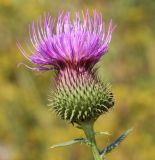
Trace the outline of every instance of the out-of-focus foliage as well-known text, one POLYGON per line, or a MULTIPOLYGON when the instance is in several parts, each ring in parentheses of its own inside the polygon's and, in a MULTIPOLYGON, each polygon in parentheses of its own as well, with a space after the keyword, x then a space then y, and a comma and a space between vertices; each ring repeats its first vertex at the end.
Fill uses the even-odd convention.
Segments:
POLYGON ((69 140, 84 135, 81 131, 58 119, 54 114, 49 111, 47 97, 52 86, 52 81, 54 74, 50 71, 40 74, 36 74, 22 66, 18 69, 17 64, 25 59, 16 47, 16 40, 24 41, 24 37, 28 37, 28 24, 37 19, 37 17, 49 11, 54 17, 60 10, 70 10, 71 12, 88 9, 91 10, 95 9, 103 13, 104 20, 108 23, 111 17, 117 26, 114 32, 109 52, 98 65, 100 66, 98 73, 100 77, 104 80, 111 82, 116 101, 115 109, 110 113, 98 119, 95 127, 97 131, 108 131, 114 134, 109 137, 105 136, 98 138, 98 142, 101 147, 107 145, 123 131, 131 127, 135 127, 132 133, 120 147, 108 155, 108 159, 123 160, 155 160, 155 126, 154 128, 155 120, 155 0, 65 0, 45 0, 0 0, 0 160, 87 160, 91 157, 88 147, 81 145, 76 145, 66 148, 60 148, 51 150, 47 149, 53 144, 69 140))

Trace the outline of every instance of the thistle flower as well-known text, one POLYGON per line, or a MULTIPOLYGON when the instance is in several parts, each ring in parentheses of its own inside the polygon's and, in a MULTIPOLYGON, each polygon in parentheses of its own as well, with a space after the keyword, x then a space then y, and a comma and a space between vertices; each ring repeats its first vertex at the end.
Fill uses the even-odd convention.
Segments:
POLYGON ((33 52, 30 48, 32 47, 26 43, 30 51, 30 55, 25 51, 19 43, 18 44, 19 48, 23 54, 35 67, 30 67, 26 65, 30 69, 39 71, 42 70, 56 70, 56 90, 52 94, 50 101, 51 106, 61 118, 70 121, 71 123, 75 123, 80 124, 84 122, 90 121, 94 121, 102 114, 108 111, 114 104, 113 95, 110 90, 108 86, 101 82, 96 75, 96 71, 92 68, 108 50, 108 48, 112 35, 112 21, 110 21, 109 27, 107 31, 105 31, 104 23, 102 21, 102 16, 94 10, 93 14, 93 18, 90 17, 88 11, 85 13, 82 12, 82 19, 79 13, 75 13, 75 19, 71 20, 69 12, 64 13, 60 13, 57 19, 58 20, 52 19, 50 15, 45 16, 44 21, 38 20, 36 24, 32 23, 29 33, 31 42, 33 47, 33 52))

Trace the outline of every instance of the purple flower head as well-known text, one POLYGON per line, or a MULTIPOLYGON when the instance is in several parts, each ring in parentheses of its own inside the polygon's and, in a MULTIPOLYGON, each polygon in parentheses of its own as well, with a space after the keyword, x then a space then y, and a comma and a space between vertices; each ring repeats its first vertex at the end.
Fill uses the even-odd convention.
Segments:
POLYGON ((110 89, 109 86, 101 82, 96 75, 96 70, 93 70, 93 67, 108 50, 108 48, 112 35, 113 28, 112 25, 112 21, 110 21, 109 27, 107 31, 105 31, 105 27, 102 18, 101 13, 93 12, 93 17, 90 17, 88 11, 85 13, 79 14, 79 12, 75 13, 74 19, 70 19, 70 12, 62 13, 59 14, 57 19, 52 19, 49 14, 45 16, 44 21, 41 20, 41 18, 35 23, 33 22, 29 30, 30 41, 29 45, 26 41, 27 48, 29 53, 21 46, 19 42, 17 44, 19 48, 23 54, 34 66, 34 68, 26 65, 25 66, 33 70, 50 70, 55 69, 58 71, 56 75, 55 82, 55 89, 51 91, 50 105, 55 111, 58 115, 62 119, 66 120, 72 123, 76 123, 79 125, 89 122, 93 122, 101 115, 109 111, 114 105, 114 101, 113 94, 110 89))
POLYGON ((60 13, 57 20, 51 18, 49 14, 45 16, 44 21, 38 20, 36 24, 32 22, 29 32, 31 44, 33 47, 33 49, 26 43, 30 52, 30 54, 27 53, 20 44, 18 41, 17 44, 20 50, 23 54, 29 61, 36 66, 33 68, 26 65, 29 68, 36 70, 47 70, 54 69, 61 70, 68 66, 79 68, 92 68, 99 60, 108 50, 108 46, 110 42, 112 35, 113 28, 112 25, 112 21, 110 21, 108 31, 105 31, 105 27, 102 18, 101 13, 93 12, 93 18, 90 17, 88 11, 84 14, 82 11, 81 18, 79 12, 75 13, 75 19, 71 20, 70 16, 70 12, 60 13))

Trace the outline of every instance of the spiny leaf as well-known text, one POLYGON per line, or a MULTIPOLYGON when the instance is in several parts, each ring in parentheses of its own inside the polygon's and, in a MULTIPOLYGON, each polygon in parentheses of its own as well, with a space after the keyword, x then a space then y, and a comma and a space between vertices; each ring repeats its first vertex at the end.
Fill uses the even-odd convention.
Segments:
POLYGON ((120 144, 127 136, 133 129, 132 128, 130 129, 125 132, 119 137, 111 144, 109 145, 104 149, 100 152, 101 157, 104 157, 104 155, 110 152, 120 144))
POLYGON ((85 138, 78 138, 62 143, 51 146, 49 149, 52 149, 58 147, 63 147, 75 144, 79 143, 82 144, 87 144, 88 142, 89 141, 85 138))

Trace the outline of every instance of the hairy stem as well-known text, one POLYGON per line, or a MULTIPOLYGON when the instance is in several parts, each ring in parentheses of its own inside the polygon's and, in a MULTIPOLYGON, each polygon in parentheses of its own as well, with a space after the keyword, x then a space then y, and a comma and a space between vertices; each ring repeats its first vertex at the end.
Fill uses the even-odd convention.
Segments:
POLYGON ((95 133, 93 127, 93 123, 85 123, 81 125, 82 129, 83 129, 86 136, 88 140, 91 147, 92 155, 93 153, 94 160, 103 160, 100 155, 99 152, 98 148, 97 147, 95 137, 95 133))

